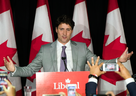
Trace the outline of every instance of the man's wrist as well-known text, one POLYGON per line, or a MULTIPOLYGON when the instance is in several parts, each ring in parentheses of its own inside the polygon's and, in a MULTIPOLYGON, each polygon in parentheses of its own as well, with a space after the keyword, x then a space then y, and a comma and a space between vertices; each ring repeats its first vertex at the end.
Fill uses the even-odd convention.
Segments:
POLYGON ((15 66, 15 71, 10 73, 12 74, 12 77, 14 75, 17 69, 16 68, 15 66))
POLYGON ((98 81, 98 76, 95 74, 91 74, 87 77, 89 78, 93 78, 92 77, 97 79, 98 81))

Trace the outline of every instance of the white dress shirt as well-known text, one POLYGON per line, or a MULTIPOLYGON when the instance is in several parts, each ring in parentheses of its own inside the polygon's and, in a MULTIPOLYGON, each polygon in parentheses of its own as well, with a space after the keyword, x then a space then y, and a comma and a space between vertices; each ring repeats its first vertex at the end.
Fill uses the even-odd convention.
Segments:
POLYGON ((60 68, 61 58, 62 46, 66 46, 65 53, 66 51, 66 56, 67 58, 66 57, 67 61, 67 65, 68 71, 72 71, 73 67, 72 53, 70 42, 72 41, 70 41, 64 45, 62 44, 57 40, 57 62, 58 72, 60 72, 60 68))

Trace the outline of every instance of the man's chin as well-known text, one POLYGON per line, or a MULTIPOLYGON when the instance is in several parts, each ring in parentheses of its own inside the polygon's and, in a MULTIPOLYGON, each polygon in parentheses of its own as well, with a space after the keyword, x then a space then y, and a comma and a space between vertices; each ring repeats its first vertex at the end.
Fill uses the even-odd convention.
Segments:
POLYGON ((64 42, 60 42, 64 44, 68 43, 68 41, 62 41, 64 42))

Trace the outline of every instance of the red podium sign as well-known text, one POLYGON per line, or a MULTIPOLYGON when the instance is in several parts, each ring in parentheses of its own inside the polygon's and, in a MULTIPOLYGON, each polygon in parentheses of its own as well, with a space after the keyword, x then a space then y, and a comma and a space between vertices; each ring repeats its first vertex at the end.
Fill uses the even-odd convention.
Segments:
POLYGON ((87 96, 85 94, 85 85, 88 81, 88 79, 89 71, 79 71, 77 72, 40 72, 36 73, 36 96, 42 96, 44 94, 59 94, 59 92, 64 92, 67 96, 67 84, 76 84, 77 86, 76 91, 83 96, 87 96))

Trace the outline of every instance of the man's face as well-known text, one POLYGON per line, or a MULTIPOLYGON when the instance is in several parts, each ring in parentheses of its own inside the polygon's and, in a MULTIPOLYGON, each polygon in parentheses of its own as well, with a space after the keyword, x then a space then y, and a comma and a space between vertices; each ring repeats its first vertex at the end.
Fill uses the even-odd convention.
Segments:
POLYGON ((56 28, 56 32, 58 35, 58 41, 64 45, 70 40, 71 36, 71 35, 73 31, 70 25, 68 24, 62 23, 57 27, 56 28))

